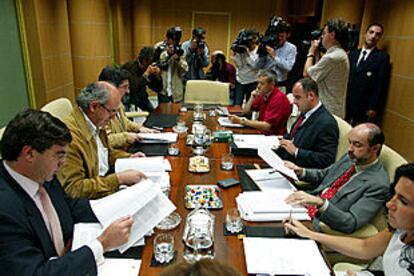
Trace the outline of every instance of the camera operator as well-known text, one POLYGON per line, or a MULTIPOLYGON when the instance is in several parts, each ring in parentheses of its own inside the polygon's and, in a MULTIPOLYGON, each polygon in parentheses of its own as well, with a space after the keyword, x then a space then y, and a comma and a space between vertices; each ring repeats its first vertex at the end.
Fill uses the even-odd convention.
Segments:
POLYGON ((188 71, 185 76, 185 80, 196 80, 205 79, 205 74, 203 68, 208 66, 209 62, 208 57, 208 49, 207 45, 205 41, 206 37, 206 32, 202 27, 198 27, 192 30, 192 38, 189 40, 184 42, 182 46, 184 50, 185 57, 188 65, 188 71))
POLYGON ((148 98, 148 95, 146 90, 147 86, 151 89, 158 93, 163 89, 163 85, 160 72, 160 68, 153 63, 154 56, 155 50, 153 47, 143 47, 140 52, 138 58, 134 61, 130 61, 122 65, 121 69, 125 69, 130 72, 130 97, 128 101, 124 103, 128 108, 128 110, 132 110, 131 106, 133 105, 139 108, 144 111, 152 112, 154 108, 148 98))
POLYGON ((157 62, 161 70, 161 74, 163 81, 163 90, 158 95, 158 100, 160 103, 175 102, 179 102, 183 101, 183 83, 182 79, 188 70, 188 65, 185 59, 183 50, 180 44, 182 33, 181 27, 175 26, 167 30, 165 41, 157 43, 155 47, 156 49, 156 56, 159 51, 159 58, 157 62))
POLYGON ((316 81, 318 85, 320 100, 331 113, 343 118, 345 117, 345 103, 347 89, 347 85, 349 73, 349 63, 347 55, 343 48, 347 44, 348 34, 348 28, 346 23, 340 19, 330 19, 324 27, 321 39, 313 40, 308 52, 303 74, 305 77, 309 77, 316 81), (319 61, 319 51, 318 49, 320 42, 327 51, 319 61))
POLYGON ((258 47, 257 43, 258 41, 259 33, 254 29, 242 29, 239 34, 236 40, 231 47, 234 53, 231 58, 235 65, 237 70, 236 75, 236 85, 233 105, 241 105, 245 96, 246 98, 246 103, 249 99, 252 91, 256 89, 257 85, 257 79, 258 69, 254 66, 256 66, 256 61, 258 57, 257 51, 258 47))
POLYGON ((259 56, 256 67, 260 69, 270 69, 277 75, 277 85, 281 91, 286 93, 286 83, 288 76, 288 74, 292 69, 295 63, 297 52, 296 46, 286 40, 290 36, 291 26, 280 17, 274 17, 271 18, 269 26, 264 38, 261 40, 265 51, 259 51, 259 56), (265 43, 266 39, 269 43, 265 43))
POLYGON ((230 97, 232 98, 235 96, 233 95, 236 82, 236 70, 234 66, 226 61, 226 57, 223 51, 219 50, 215 50, 211 55, 211 62, 212 66, 207 73, 207 79, 209 80, 218 81, 222 82, 229 83, 230 91, 230 97))

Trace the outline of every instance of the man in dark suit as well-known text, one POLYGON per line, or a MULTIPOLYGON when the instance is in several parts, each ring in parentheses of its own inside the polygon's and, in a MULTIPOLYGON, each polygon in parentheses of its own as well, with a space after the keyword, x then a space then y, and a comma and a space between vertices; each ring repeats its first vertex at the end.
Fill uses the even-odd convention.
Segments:
POLYGON ((348 152, 342 158, 326 169, 304 169, 286 161, 286 165, 294 170, 301 180, 309 182, 315 188, 308 192, 298 191, 291 194, 286 200, 290 204, 295 205, 299 204, 307 207, 309 215, 313 220, 316 229, 320 220, 335 230, 347 233, 351 233, 370 222, 384 205, 389 191, 389 177, 382 164, 378 158, 384 141, 384 135, 379 127, 371 123, 365 123, 357 126, 350 131, 348 152))
POLYGON ((381 115, 384 102, 386 97, 387 85, 389 77, 389 55, 385 52, 378 49, 377 44, 382 36, 383 32, 383 25, 376 23, 368 25, 365 35, 364 45, 362 49, 354 50, 349 53, 350 67, 350 73, 348 85, 348 90, 346 110, 346 120, 353 125, 363 122, 378 122, 381 115))
POLYGON ((6 275, 97 275, 97 263, 103 260, 103 252, 127 242, 133 220, 129 217, 121 218, 113 223, 96 239, 76 250, 71 252, 67 252, 73 233, 74 224, 80 222, 97 222, 88 200, 69 198, 64 192, 55 174, 65 160, 67 144, 71 142, 72 138, 69 129, 58 119, 45 112, 28 109, 21 112, 8 124, 1 141, 1 153, 3 160, 0 161, 0 266, 6 275))
POLYGON ((290 131, 280 142, 280 146, 276 153, 283 159, 290 161, 299 166, 307 168, 325 168, 334 162, 337 150, 339 133, 337 122, 329 112, 319 100, 318 89, 317 83, 313 80, 309 78, 303 78, 294 85, 292 91, 294 98, 294 103, 297 105, 301 115, 292 127, 290 131))

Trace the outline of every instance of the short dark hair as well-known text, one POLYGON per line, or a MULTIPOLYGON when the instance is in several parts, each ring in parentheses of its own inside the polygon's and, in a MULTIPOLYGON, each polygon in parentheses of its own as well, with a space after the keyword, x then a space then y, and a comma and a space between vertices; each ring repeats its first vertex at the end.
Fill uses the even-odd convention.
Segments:
POLYGON ((138 56, 138 60, 141 62, 144 62, 142 61, 147 60, 151 62, 154 60, 155 55, 155 51, 154 47, 148 46, 146 46, 141 49, 138 56))
POLYGON ((111 83, 116 87, 118 88, 125 80, 129 80, 130 76, 130 74, 127 70, 123 69, 121 69, 111 66, 106 66, 101 72, 98 78, 100 82, 101 81, 106 81, 111 83))
POLYGON ((337 18, 333 18, 335 19, 329 19, 326 24, 327 27, 329 32, 335 32, 335 38, 343 48, 344 47, 346 46, 348 41, 348 25, 344 20, 337 18))
POLYGON ((382 24, 380 23, 374 22, 370 24, 367 26, 365 33, 366 32, 373 26, 377 26, 381 28, 381 34, 385 33, 384 32, 384 28, 382 24))
POLYGON ((308 77, 298 80, 300 81, 297 82, 301 84, 304 91, 306 95, 310 92, 314 92, 315 95, 319 97, 318 86, 316 82, 312 79, 308 77))
POLYGON ((203 34, 206 34, 206 30, 204 28, 200 27, 197 27, 193 29, 192 32, 192 36, 193 38, 197 38, 203 34))
POLYGON ((70 131, 64 123, 47 112, 40 111, 28 108, 18 113, 8 124, 3 135, 0 143, 1 151, 1 155, 4 160, 11 161, 16 161, 21 151, 26 144, 40 153, 42 153, 56 144, 61 145, 66 145, 72 141, 72 137, 70 131))

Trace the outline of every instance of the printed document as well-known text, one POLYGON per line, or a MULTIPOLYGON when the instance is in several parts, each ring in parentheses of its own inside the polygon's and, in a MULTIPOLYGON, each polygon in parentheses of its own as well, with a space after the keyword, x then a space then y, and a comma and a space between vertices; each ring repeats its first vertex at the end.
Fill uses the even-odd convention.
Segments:
POLYGON ((234 123, 227 117, 220 117, 219 116, 218 121, 220 125, 220 126, 229 127, 235 127, 240 128, 245 127, 241 124, 238 124, 234 123))
POLYGON ((280 141, 279 143, 279 138, 276 136, 268 136, 257 134, 233 134, 233 140, 237 147, 240 148, 248 148, 257 149, 259 145, 262 145, 267 148, 272 149, 276 149, 279 147, 280 141))
POLYGON ((293 170, 288 168, 284 165, 284 161, 274 152, 269 148, 267 148, 263 146, 259 146, 258 149, 258 155, 270 166, 277 171, 293 179, 294 180, 298 180, 297 176, 293 170))

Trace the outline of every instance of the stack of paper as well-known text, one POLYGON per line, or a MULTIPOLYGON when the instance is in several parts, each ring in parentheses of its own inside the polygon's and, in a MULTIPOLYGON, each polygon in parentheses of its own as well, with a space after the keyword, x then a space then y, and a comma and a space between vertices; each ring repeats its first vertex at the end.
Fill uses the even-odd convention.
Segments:
POLYGON ((121 158, 116 160, 115 165, 115 172, 120 172, 128 170, 137 170, 142 172, 150 179, 159 186, 162 190, 166 189, 170 187, 170 177, 167 171, 171 171, 171 165, 169 161, 163 157, 143 157, 139 158, 121 158))
POLYGON ((238 127, 240 128, 245 127, 241 124, 232 123, 230 119, 227 117, 220 117, 219 116, 218 121, 220 125, 220 126, 229 127, 238 127))
POLYGON ((285 202, 286 197, 291 194, 294 190, 284 189, 280 189, 278 190, 273 190, 265 192, 259 191, 255 191, 240 193, 236 199, 237 205, 243 219, 249 221, 280 221, 292 215, 293 218, 301 220, 308 220, 310 219, 307 213, 307 209, 300 206, 291 206, 285 202))
POLYGON ((141 143, 175 143, 177 140, 178 134, 173 132, 165 132, 163 133, 139 133, 139 135, 141 138, 142 139, 137 142, 141 143))
POLYGON ((254 181, 261 191, 277 190, 281 189, 286 190, 295 191, 296 189, 284 176, 277 172, 273 169, 252 169, 250 170, 246 170, 247 175, 254 181))
POLYGON ((141 260, 131 259, 121 259, 105 258, 105 262, 102 264, 98 266, 98 276, 111 276, 115 275, 132 276, 137 276, 139 272, 141 264, 141 260))
POLYGON ((279 138, 276 136, 268 136, 257 134, 234 134, 233 137, 234 142, 238 148, 248 148, 257 149, 259 145, 261 145, 267 148, 272 149, 277 149, 279 146, 279 138))
POLYGON ((247 269, 248 274, 290 275, 328 276, 330 276, 330 271, 319 250, 315 242, 311 240, 288 239, 270 238, 244 238, 243 240, 247 269))

